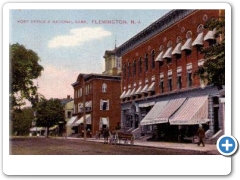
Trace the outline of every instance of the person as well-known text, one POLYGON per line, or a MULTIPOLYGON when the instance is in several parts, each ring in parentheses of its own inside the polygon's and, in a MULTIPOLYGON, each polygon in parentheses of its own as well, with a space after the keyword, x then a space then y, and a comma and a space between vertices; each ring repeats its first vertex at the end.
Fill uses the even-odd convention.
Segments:
POLYGON ((105 128, 103 132, 104 140, 104 145, 105 143, 108 144, 109 131, 108 128, 105 128))
POLYGON ((205 135, 205 131, 200 123, 199 126, 197 133, 199 140, 198 145, 199 147, 202 143, 203 147, 205 146, 204 141, 205 135))

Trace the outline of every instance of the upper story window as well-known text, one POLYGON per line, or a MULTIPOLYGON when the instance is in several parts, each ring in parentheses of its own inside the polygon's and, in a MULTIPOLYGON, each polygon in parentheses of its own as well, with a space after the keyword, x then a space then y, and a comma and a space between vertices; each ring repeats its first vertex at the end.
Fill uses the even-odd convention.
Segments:
POLYGON ((102 92, 105 93, 107 92, 107 85, 108 84, 104 83, 102 85, 102 92))
POLYGON ((148 54, 146 54, 145 57, 145 71, 148 71, 148 54))
POLYGON ((124 65, 123 68, 123 79, 127 78, 126 77, 126 65, 124 65))
POLYGON ((152 68, 155 68, 155 50, 152 50, 151 55, 152 68))
POLYGON ((131 65, 132 64, 128 63, 128 77, 132 76, 131 75, 131 65))
POLYGON ((140 75, 142 72, 142 59, 143 58, 139 57, 138 66, 138 71, 140 75))
POLYGON ((134 60, 133 63, 133 74, 135 77, 136 73, 136 60, 134 60))
POLYGON ((101 99, 100 102, 100 110, 109 110, 109 100, 105 100, 101 99))

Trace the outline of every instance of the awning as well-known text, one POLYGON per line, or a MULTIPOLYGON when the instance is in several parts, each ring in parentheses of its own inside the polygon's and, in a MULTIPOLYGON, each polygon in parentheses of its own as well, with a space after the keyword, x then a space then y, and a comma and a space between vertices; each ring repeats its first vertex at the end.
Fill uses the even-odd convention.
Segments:
POLYGON ((131 89, 128 89, 127 94, 126 92, 125 97, 130 97, 131 89))
POLYGON ((68 121, 66 125, 69 126, 71 126, 73 122, 77 119, 77 116, 72 116, 70 120, 68 121))
POLYGON ((210 40, 214 40, 216 38, 214 36, 216 32, 216 31, 215 27, 214 30, 210 31, 212 30, 208 31, 208 32, 204 37, 204 41, 210 40))
POLYGON ((147 83, 141 91, 141 93, 147 92, 148 86, 148 85, 147 83))
POLYGON ((108 125, 108 119, 106 118, 101 118, 103 126, 104 125, 108 125))
POLYGON ((135 90, 135 95, 140 94, 141 94, 141 89, 142 89, 140 85, 136 91, 135 90))
POLYGON ((179 54, 181 54, 181 43, 182 42, 178 43, 172 52, 172 55, 179 54))
POLYGON ((29 130, 31 131, 41 131, 46 129, 43 127, 34 127, 29 130))
POLYGON ((88 107, 92 107, 92 101, 87 101, 85 104, 86 109, 88 107))
POLYGON ((121 99, 125 97, 126 91, 125 91, 121 94, 120 99, 121 99))
POLYGON ((163 52, 162 50, 155 60, 156 61, 163 61, 163 52))
MULTIPOLYGON (((72 126, 77 126, 81 124, 82 123, 84 123, 84 117, 83 116, 79 119, 74 121, 76 122, 72 123, 72 126)), ((85 115, 86 117, 86 124, 91 124, 91 114, 87 114, 85 115)))
POLYGON ((55 130, 58 126, 59 125, 55 125, 51 127, 50 126, 49 130, 55 130))
POLYGON ((155 105, 155 104, 154 100, 153 102, 149 102, 139 103, 139 107, 143 108, 141 107, 147 107, 155 105))
POLYGON ((192 46, 192 39, 190 38, 188 38, 184 45, 181 47, 181 50, 191 50, 192 46))
POLYGON ((198 35, 192 44, 192 46, 199 45, 203 45, 203 32, 199 33, 198 35))
POLYGON ((209 121, 208 116, 208 96, 202 96, 198 97, 192 97, 186 100, 184 103, 174 115, 169 120, 170 124, 173 125, 181 125, 200 124, 205 123, 209 121))
POLYGON ((174 99, 169 101, 169 102, 164 108, 158 116, 154 119, 156 123, 167 123, 169 119, 179 108, 184 102, 187 99, 185 98, 177 98, 179 99, 174 99))
POLYGON ((130 94, 130 96, 136 95, 135 94, 136 88, 133 88, 133 89, 130 94))
POLYGON ((163 58, 172 58, 172 47, 169 47, 163 56, 163 58))
POLYGON ((78 104, 79 108, 83 108, 83 103, 80 103, 78 104))
POLYGON ((161 112, 165 106, 166 106, 169 101, 159 101, 161 102, 157 102, 153 107, 143 119, 140 123, 140 125, 145 125, 156 124, 159 123, 155 121, 155 118, 158 117, 158 116, 161 112))
POLYGON ((147 90, 149 92, 155 91, 155 82, 152 82, 152 83, 147 90))

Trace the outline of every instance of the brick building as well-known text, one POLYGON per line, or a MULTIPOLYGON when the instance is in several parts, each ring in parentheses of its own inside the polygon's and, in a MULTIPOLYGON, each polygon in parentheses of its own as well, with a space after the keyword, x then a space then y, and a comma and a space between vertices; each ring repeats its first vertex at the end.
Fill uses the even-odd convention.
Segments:
POLYGON ((172 10, 117 48, 117 56, 122 58, 121 103, 121 124, 123 129, 133 133, 138 137, 140 134, 153 133, 156 129, 159 140, 163 136, 170 140, 177 140, 180 133, 191 136, 195 133, 197 126, 201 123, 207 131, 206 135, 210 138, 217 133, 221 134, 223 127, 223 121, 221 115, 221 104, 219 104, 219 94, 218 89, 201 81, 198 77, 192 75, 204 62, 204 55, 200 53, 200 47, 206 47, 214 45, 219 40, 214 38, 214 30, 204 29, 204 25, 208 19, 219 17, 219 10, 172 10))
POLYGON ((111 130, 115 129, 115 128, 120 122, 120 102, 119 98, 120 94, 120 76, 107 75, 99 74, 79 74, 75 83, 72 84, 74 91, 74 111, 73 116, 69 122, 68 121, 68 126, 70 126, 75 134, 78 134, 79 136, 83 136, 84 124, 84 113, 86 120, 86 130, 90 130, 91 135, 95 135, 96 132, 108 127, 111 130))

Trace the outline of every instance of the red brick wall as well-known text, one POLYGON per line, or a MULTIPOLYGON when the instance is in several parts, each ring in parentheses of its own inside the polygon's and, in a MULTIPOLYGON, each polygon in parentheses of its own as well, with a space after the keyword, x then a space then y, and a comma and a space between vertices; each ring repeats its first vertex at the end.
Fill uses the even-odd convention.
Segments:
MULTIPOLYGON (((99 129, 100 116, 101 117, 108 117, 109 119, 109 129, 111 130, 115 129, 117 122, 120 122, 121 109, 120 106, 120 100, 119 98, 121 94, 120 93, 121 90, 120 85, 120 81, 118 80, 112 80, 101 78, 93 78, 85 82, 85 87, 90 84, 91 84, 92 88, 92 91, 85 95, 85 101, 92 101, 92 111, 90 112, 86 112, 87 114, 91 113, 92 117, 92 133, 95 134, 99 129), (109 110, 100 110, 100 99, 109 100, 109 110), (107 89, 106 93, 102 91, 102 85, 103 83, 107 84, 107 89)), ((78 103, 83 102, 83 96, 77 99, 75 95, 74 97, 74 105, 76 106, 78 103)), ((82 87, 83 83, 82 78, 80 78, 80 83, 75 86, 74 87, 74 91, 82 87)), ((77 113, 80 118, 83 114, 81 113, 77 113)))
MULTIPOLYGON (((122 56, 122 67, 129 63, 133 64, 134 59, 138 60, 137 61, 137 75, 135 76, 128 77, 128 69, 127 72, 127 76, 125 79, 123 76, 124 73, 122 72, 122 92, 124 87, 128 87, 129 84, 132 85, 136 82, 138 88, 139 79, 142 81, 142 88, 145 83, 145 79, 148 78, 149 84, 151 83, 151 78, 154 74, 156 83, 155 88, 156 94, 160 94, 159 83, 159 74, 164 71, 164 81, 165 93, 168 91, 167 86, 167 82, 168 78, 167 75, 168 69, 172 69, 172 77, 173 91, 178 91, 177 86, 177 67, 182 65, 182 89, 187 88, 186 71, 186 63, 192 63, 192 75, 198 68, 198 60, 203 59, 203 55, 198 52, 197 51, 196 47, 192 47, 192 52, 190 56, 186 57, 184 51, 182 51, 181 58, 182 59, 176 60, 175 56, 172 56, 172 63, 167 64, 165 59, 163 65, 160 69, 157 61, 154 68, 151 67, 151 54, 152 50, 155 50, 155 59, 159 53, 159 49, 160 45, 163 45, 166 52, 167 47, 167 43, 171 40, 173 45, 173 50, 176 45, 176 40, 179 35, 182 39, 182 46, 186 40, 186 33, 191 30, 192 34, 192 41, 194 41, 197 36, 197 28, 199 24, 203 24, 203 25, 207 22, 203 20, 203 16, 207 15, 208 19, 214 17, 218 17, 220 11, 216 10, 198 10, 188 16, 155 36, 151 38, 134 49, 130 51, 122 56), (142 67, 143 71, 139 76, 138 71, 138 63, 139 57, 142 57, 142 61, 144 58, 146 53, 148 53, 148 70, 149 71, 145 72, 145 68, 144 61, 142 63, 142 67), (184 27, 185 31, 182 31, 184 27)), ((193 80, 193 86, 191 87, 196 87, 200 85, 199 80, 196 76, 193 80)), ((204 42, 204 46, 208 46, 208 42, 204 42)), ((204 34, 205 36, 208 30, 204 30, 204 34)))

